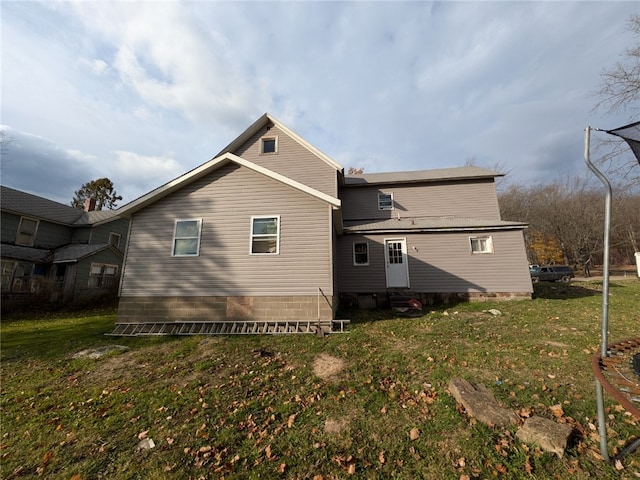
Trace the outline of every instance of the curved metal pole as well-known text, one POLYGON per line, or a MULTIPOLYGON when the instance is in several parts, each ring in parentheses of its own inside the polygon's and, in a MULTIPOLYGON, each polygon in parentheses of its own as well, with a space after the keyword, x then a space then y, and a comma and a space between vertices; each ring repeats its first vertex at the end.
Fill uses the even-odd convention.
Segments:
MULTIPOLYGON (((601 358, 605 358, 608 354, 607 349, 608 339, 609 281, 610 228, 611 222, 612 191, 610 183, 602 173, 592 163, 590 157, 590 135, 591 127, 586 127, 585 132, 584 159, 588 167, 599 179, 604 184, 606 193, 605 202, 604 238, 603 247, 603 282, 602 305, 601 344, 600 352, 601 358)), ((602 386, 596 378, 596 395, 597 403, 601 453, 605 461, 609 461, 607 442, 606 422, 604 410, 604 399, 602 386)))

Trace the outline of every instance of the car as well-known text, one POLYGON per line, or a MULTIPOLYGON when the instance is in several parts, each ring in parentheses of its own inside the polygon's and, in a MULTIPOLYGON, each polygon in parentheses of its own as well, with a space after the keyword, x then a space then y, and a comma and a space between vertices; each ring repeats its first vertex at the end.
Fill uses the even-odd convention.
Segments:
POLYGON ((530 272, 532 283, 536 283, 539 281, 552 281, 550 282, 560 281, 566 283, 570 282, 575 275, 571 267, 564 265, 553 265, 549 266, 530 266, 530 272))

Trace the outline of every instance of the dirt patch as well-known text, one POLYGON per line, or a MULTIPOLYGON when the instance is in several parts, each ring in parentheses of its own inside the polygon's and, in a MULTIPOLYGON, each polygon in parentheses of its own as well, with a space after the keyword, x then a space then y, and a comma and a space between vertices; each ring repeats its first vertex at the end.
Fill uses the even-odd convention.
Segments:
POLYGON ((333 380, 341 373, 345 366, 345 362, 341 359, 327 354, 321 354, 314 360, 313 369, 315 375, 324 380, 333 380))
POLYGON ((328 434, 338 434, 345 430, 348 426, 349 422, 345 419, 341 419, 327 418, 325 422, 325 432, 328 434))
POLYGON ((546 341, 545 344, 550 346, 562 348, 567 348, 570 346, 564 343, 552 341, 546 341))

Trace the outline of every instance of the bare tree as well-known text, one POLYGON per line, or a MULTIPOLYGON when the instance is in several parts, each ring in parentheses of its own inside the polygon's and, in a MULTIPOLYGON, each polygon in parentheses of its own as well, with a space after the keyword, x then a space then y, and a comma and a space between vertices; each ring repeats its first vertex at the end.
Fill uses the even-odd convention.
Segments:
MULTIPOLYGON (((601 110, 609 114, 619 112, 629 113, 632 120, 636 120, 640 111, 640 15, 630 15, 629 22, 629 29, 635 37, 635 43, 630 47, 625 49, 620 59, 611 70, 604 70, 601 75, 600 89, 595 92, 595 96, 599 99, 595 105, 594 110, 601 110)), ((628 161, 620 161, 619 158, 629 152, 627 145, 622 139, 612 138, 598 138, 595 147, 595 151, 601 158, 597 161, 606 166, 608 173, 617 179, 625 179, 629 185, 640 186, 640 177, 634 155, 630 156, 628 161)))
POLYGON ((612 70, 606 70, 601 74, 602 78, 600 88, 596 93, 600 99, 595 106, 596 110, 604 109, 608 113, 629 111, 632 115, 640 112, 640 15, 631 15, 629 22, 629 28, 636 38, 636 44, 624 50, 623 60, 617 62, 612 70))

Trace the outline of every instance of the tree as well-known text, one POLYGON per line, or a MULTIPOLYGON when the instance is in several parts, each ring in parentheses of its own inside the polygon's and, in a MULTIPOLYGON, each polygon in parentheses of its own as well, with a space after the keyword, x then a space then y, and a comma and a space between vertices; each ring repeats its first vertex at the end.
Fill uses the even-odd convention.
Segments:
POLYGON ((122 196, 117 195, 112 182, 107 178, 102 178, 85 183, 79 190, 74 192, 74 197, 70 204, 77 208, 84 208, 86 199, 93 199, 96 201, 95 210, 102 210, 105 206, 108 210, 116 207, 116 202, 122 200, 122 196))
MULTIPOLYGON (((629 29, 635 37, 635 44, 625 49, 622 55, 622 60, 618 61, 613 68, 602 72, 600 87, 595 93, 599 100, 594 107, 594 110, 603 110, 609 114, 620 112, 628 112, 633 120, 637 120, 637 116, 640 112, 640 15, 634 14, 629 17, 629 29)), ((622 139, 607 138, 599 140, 597 149, 601 154, 601 159, 597 162, 606 165, 608 173, 618 178, 625 178, 637 186, 640 182, 640 175, 637 175, 637 162, 632 154, 629 161, 622 162, 616 161, 621 155, 628 154, 628 147, 622 139)))
POLYGON ((625 61, 619 61, 612 70, 605 71, 601 74, 602 78, 600 88, 596 95, 602 99, 596 104, 595 109, 606 108, 607 113, 630 110, 631 115, 639 111, 640 91, 640 15, 631 15, 629 22, 629 28, 637 39, 637 44, 624 50, 625 61))

